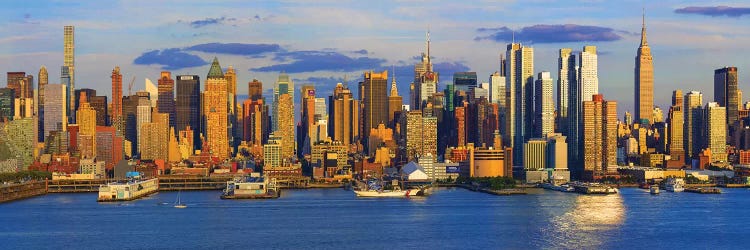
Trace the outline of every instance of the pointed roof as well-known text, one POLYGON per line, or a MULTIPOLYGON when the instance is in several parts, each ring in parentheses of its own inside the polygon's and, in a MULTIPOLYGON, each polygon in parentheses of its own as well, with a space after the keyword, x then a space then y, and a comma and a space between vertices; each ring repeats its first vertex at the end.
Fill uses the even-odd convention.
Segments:
POLYGON ((648 46, 646 36, 645 16, 645 11, 644 9, 642 16, 642 25, 641 40, 641 44, 639 44, 643 47, 644 46, 648 46))
POLYGON ((219 63, 218 59, 215 57, 211 65, 207 78, 224 78, 224 75, 219 63))
POLYGON ((397 87, 395 73, 395 66, 392 66, 393 70, 392 68, 393 73, 392 78, 391 88, 390 92, 390 96, 398 96, 398 92, 397 87))

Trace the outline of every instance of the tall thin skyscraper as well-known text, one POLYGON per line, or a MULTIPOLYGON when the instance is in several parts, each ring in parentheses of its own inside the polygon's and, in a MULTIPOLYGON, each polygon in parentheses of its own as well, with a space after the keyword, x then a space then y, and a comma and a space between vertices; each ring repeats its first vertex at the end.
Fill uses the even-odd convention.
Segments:
MULTIPOLYGON (((583 50, 580 55, 579 82, 578 80, 580 95, 580 101, 592 101, 592 96, 599 93, 598 88, 598 58, 596 48, 596 46, 584 46, 583 50)), ((650 108, 648 112, 652 112, 650 108)))
POLYGON ((576 66, 575 56, 570 48, 564 48, 559 50, 558 66, 557 97, 558 129, 562 134, 568 136, 571 132, 567 124, 577 124, 577 121, 573 121, 573 123, 569 123, 571 113, 578 111, 576 110, 571 110, 571 99, 576 99, 577 94, 572 91, 577 91, 576 66))
POLYGON ((685 95, 684 102, 684 119, 683 142, 684 151, 686 155, 685 159, 686 163, 689 163, 690 159, 694 158, 700 151, 700 145, 701 130, 702 110, 701 108, 703 104, 703 96, 701 92, 695 91, 691 91, 685 95))
POLYGON ((75 90, 75 59, 74 30, 74 26, 64 26, 64 59, 63 66, 68 68, 67 70, 63 69, 63 73, 67 73, 69 77, 69 81, 67 87, 68 92, 67 96, 69 99, 67 100, 69 109, 69 114, 68 112, 70 122, 74 121, 75 114, 74 110, 70 110, 75 106, 75 98, 74 94, 75 90))
POLYGON ((112 70, 111 78, 112 107, 110 124, 116 128, 116 133, 119 137, 124 135, 124 120, 122 116, 123 114, 123 107, 122 98, 123 100, 122 75, 118 66, 112 70))
POLYGON ((169 116, 169 127, 175 127, 176 117, 175 110, 174 87, 174 81, 171 77, 171 73, 168 71, 162 71, 160 77, 158 81, 158 90, 157 109, 159 113, 168 114, 169 116))
POLYGON ((513 139, 509 141, 514 149, 513 165, 521 165, 523 160, 523 143, 533 136, 532 131, 534 119, 533 108, 533 87, 534 83, 533 76, 533 48, 523 46, 517 43, 508 44, 506 53, 508 62, 508 74, 506 74, 508 93, 511 93, 511 97, 507 99, 509 104, 507 106, 511 113, 509 118, 511 125, 508 132, 513 139))
POLYGON ((673 160, 683 159, 684 155, 684 117, 682 96, 682 92, 680 89, 673 91, 672 106, 670 107, 668 121, 669 130, 668 137, 669 139, 668 150, 673 160))
POLYGON ((635 117, 637 122, 640 123, 644 120, 648 120, 648 123, 653 123, 652 111, 654 106, 653 101, 654 80, 653 75, 653 60, 650 49, 647 42, 646 37, 645 14, 644 15, 642 25, 641 42, 635 58, 635 93, 634 97, 635 117))
POLYGON ((274 134, 281 137, 281 160, 289 159, 295 156, 295 136, 294 113, 294 102, 291 95, 287 93, 280 93, 278 100, 278 105, 277 112, 279 130, 274 131, 274 134))
POLYGON ((423 104, 437 91, 438 73, 433 71, 433 65, 431 61, 430 48, 430 34, 428 30, 426 34, 425 51, 422 55, 422 59, 421 62, 416 63, 414 69, 414 79, 413 86, 414 88, 412 96, 412 109, 421 109, 423 104))
POLYGON ((61 66, 61 84, 65 85, 68 92, 65 97, 66 97, 66 101, 68 110, 66 113, 68 117, 68 123, 75 123, 75 95, 74 97, 75 91, 73 88, 72 78, 70 74, 70 68, 67 66, 61 66))
POLYGON ((176 97, 176 131, 182 131, 188 128, 192 131, 193 149, 198 149, 201 147, 200 136, 201 127, 200 116, 200 83, 199 76, 195 75, 178 75, 176 85, 177 92, 176 97))
POLYGON ((535 111, 536 115, 535 132, 535 137, 542 138, 554 132, 554 103, 552 81, 550 72, 543 71, 538 73, 538 79, 536 80, 535 93, 535 111))
POLYGON ((205 91, 203 95, 204 99, 205 124, 206 138, 209 152, 214 156, 225 159, 230 156, 228 125, 228 114, 229 116, 227 101, 227 83, 217 58, 214 58, 207 77, 205 91))
POLYGON ((272 130, 275 131, 279 129, 278 113, 279 113, 278 109, 279 105, 279 96, 285 93, 289 94, 293 102, 294 100, 294 83, 291 79, 287 73, 281 72, 275 84, 274 89, 274 96, 272 112, 273 116, 272 125, 272 130))
POLYGON ((364 89, 362 101, 364 105, 364 117, 363 138, 369 138, 370 129, 377 128, 378 124, 388 124, 388 93, 387 89, 388 85, 388 72, 386 69, 384 72, 378 73, 370 71, 364 73, 364 78, 363 85, 364 89))
POLYGON ((37 104, 38 110, 38 136, 39 142, 44 142, 44 106, 45 100, 44 91, 45 87, 49 84, 48 79, 48 74, 47 70, 45 66, 41 66, 38 75, 38 87, 37 85, 38 100, 37 104))
POLYGON ((89 105, 88 96, 85 92, 80 92, 79 106, 77 120, 76 122, 79 128, 78 137, 78 146, 82 158, 87 159, 92 159, 96 158, 96 125, 97 117, 96 119, 97 112, 89 105))
POLYGON ((739 105, 740 105, 738 85, 738 72, 736 67, 723 67, 725 68, 716 69, 714 75, 714 101, 726 109, 726 124, 729 126, 733 125, 739 118, 739 105))
POLYGON ((329 97, 329 129, 328 133, 334 141, 338 141, 347 146, 355 142, 359 135, 359 113, 358 113, 360 104, 358 100, 354 99, 351 91, 340 83, 334 88, 334 94, 329 97))
POLYGON ((402 111, 403 98, 399 96, 395 76, 395 70, 392 74, 392 80, 391 85, 390 94, 388 98, 388 118, 389 124, 385 125, 391 125, 395 127, 395 123, 397 123, 398 118, 396 115, 397 113, 402 111))

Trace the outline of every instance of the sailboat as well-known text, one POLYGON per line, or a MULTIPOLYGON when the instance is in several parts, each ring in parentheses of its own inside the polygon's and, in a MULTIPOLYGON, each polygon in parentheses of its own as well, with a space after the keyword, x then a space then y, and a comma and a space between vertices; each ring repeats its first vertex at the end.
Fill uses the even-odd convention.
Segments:
POLYGON ((174 207, 177 208, 186 208, 187 206, 185 204, 181 203, 180 197, 181 191, 178 191, 177 199, 175 204, 174 207))

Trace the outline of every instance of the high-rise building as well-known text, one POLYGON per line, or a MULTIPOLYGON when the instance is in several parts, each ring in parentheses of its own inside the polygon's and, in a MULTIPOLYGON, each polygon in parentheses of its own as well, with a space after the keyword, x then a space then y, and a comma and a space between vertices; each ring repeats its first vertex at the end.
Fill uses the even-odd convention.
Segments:
POLYGON ((300 89, 300 115, 299 132, 297 135, 297 144, 300 148, 297 153, 301 156, 306 153, 308 153, 311 145, 310 138, 315 128, 315 89, 313 85, 303 85, 300 89))
POLYGON ((0 121, 6 120, 12 120, 14 116, 15 106, 14 108, 15 102, 15 93, 14 89, 10 88, 0 88, 0 121))
POLYGON ((364 119, 363 138, 368 138, 370 129, 377 128, 377 124, 388 124, 388 112, 383 112, 388 110, 388 93, 387 89, 388 83, 387 81, 388 75, 387 69, 384 72, 378 73, 370 71, 364 73, 363 89, 364 88, 362 100, 363 104, 364 119))
POLYGON ((206 80, 205 92, 203 94, 203 109, 205 114, 206 138, 209 152, 214 156, 222 159, 227 159, 230 155, 228 125, 228 116, 229 114, 227 102, 227 83, 217 58, 214 58, 206 80))
POLYGON ((329 110, 328 135, 331 136, 334 141, 338 141, 348 146, 356 141, 359 136, 359 108, 360 104, 358 100, 354 99, 351 91, 340 83, 338 83, 334 90, 333 95, 329 96, 329 110))
POLYGON ((727 134, 726 116, 728 107, 722 107, 718 102, 710 102, 705 105, 705 115, 704 119, 705 125, 705 133, 703 138, 705 138, 705 148, 710 149, 711 153, 711 162, 719 162, 717 161, 726 162, 727 160, 727 155, 726 146, 727 142, 726 138, 727 134))
POLYGON ((685 159, 687 164, 691 158, 697 157, 701 149, 701 143, 702 131, 701 126, 702 114, 703 96, 701 92, 695 91, 691 91, 684 96, 684 107, 683 111, 684 119, 683 142, 684 151, 686 155, 685 159))
POLYGON ((139 140, 139 150, 141 153, 141 159, 148 160, 155 160, 159 159, 167 161, 169 151, 168 144, 170 136, 169 121, 169 114, 158 112, 158 109, 152 112, 151 122, 142 124, 141 131, 142 129, 142 136, 139 140))
POLYGON ((577 98, 577 90, 576 57, 571 48, 564 48, 559 50, 558 67, 557 96, 558 130, 564 135, 569 136, 566 138, 571 138, 570 134, 577 134, 577 126, 574 126, 576 131, 570 131, 574 129, 568 125, 577 124, 578 105, 571 105, 578 103, 575 101, 577 98))
POLYGON ((253 79, 252 81, 248 83, 248 89, 249 93, 248 94, 248 98, 253 101, 261 99, 263 99, 263 91, 262 82, 256 79, 253 79))
POLYGON ((41 66, 41 67, 38 73, 37 97, 38 119, 38 138, 40 142, 44 140, 44 133, 43 135, 44 127, 44 100, 45 102, 44 94, 44 90, 47 84, 49 84, 49 79, 47 70, 45 66, 41 66))
POLYGON ((96 149, 97 161, 101 161, 105 162, 105 168, 108 170, 112 170, 117 163, 123 158, 123 139, 121 136, 117 136, 117 133, 114 127, 106 126, 96 126, 96 149))
POLYGON ((509 104, 507 106, 510 111, 507 121, 511 123, 509 131, 510 144, 514 149, 514 165, 521 165, 523 160, 523 153, 522 146, 526 140, 532 137, 533 123, 534 119, 533 110, 533 87, 534 83, 533 76, 533 57, 534 53, 533 48, 523 46, 518 43, 507 44, 507 49, 506 53, 508 64, 506 77, 507 81, 506 87, 508 87, 507 91, 512 94, 507 100, 509 104))
POLYGON ((8 72, 7 75, 7 87, 14 90, 15 95, 13 98, 23 97, 25 96, 21 93, 26 91, 24 89, 22 86, 22 83, 25 87, 26 76, 26 72, 8 72))
POLYGON ((540 171, 548 168, 547 165, 547 140, 542 138, 533 138, 524 143, 524 169, 527 171, 540 171))
POLYGON ((45 138, 50 135, 50 131, 67 131, 67 124, 68 118, 67 113, 68 109, 66 100, 67 90, 67 86, 62 84, 48 84, 45 88, 45 109, 44 132, 45 138))
POLYGON ((112 84, 111 90, 112 96, 112 108, 110 120, 110 124, 115 127, 119 135, 124 135, 124 120, 122 116, 123 114, 123 100, 122 75, 118 66, 112 70, 111 78, 112 84))
POLYGON ((176 127, 176 113, 175 109, 174 88, 174 81, 171 77, 171 73, 168 71, 162 71, 159 78, 158 83, 158 97, 156 106, 159 113, 169 114, 169 127, 176 127))
MULTIPOLYGON (((413 88, 411 99, 411 103, 414 109, 422 109, 422 107, 437 90, 438 77, 438 73, 433 71, 433 65, 431 61, 430 48, 430 36, 429 31, 426 34, 425 52, 422 55, 422 60, 414 65, 414 80, 412 84, 413 88)), ((368 128, 364 130, 370 130, 368 128)))
POLYGON ((76 124, 77 123, 79 127, 78 136, 78 148, 83 159, 95 159, 97 151, 96 141, 97 113, 90 105, 87 99, 87 94, 84 92, 80 92, 79 106, 76 124))
POLYGON ((234 68, 230 65, 227 70, 224 74, 227 84, 227 91, 228 118, 228 134, 231 151, 234 152, 239 143, 241 139, 237 137, 239 127, 235 124, 237 121, 237 113, 236 109, 237 101, 236 97, 237 91, 237 76, 234 68))
POLYGON ((577 169, 584 171, 577 173, 585 179, 591 179, 597 176, 601 176, 617 172, 617 105, 616 101, 605 101, 600 93, 592 97, 592 101, 584 101, 582 104, 582 118, 583 124, 582 128, 583 158, 583 169, 577 169))
POLYGON ((294 106, 292 96, 287 93, 282 93, 278 99, 278 105, 276 117, 278 117, 279 129, 273 133, 281 138, 281 159, 289 159, 295 156, 295 135, 294 112, 294 106))
POLYGON ((144 149, 141 146, 143 138, 149 135, 144 133, 144 124, 151 123, 152 113, 152 109, 151 102, 149 97, 149 93, 139 91, 137 94, 139 98, 137 100, 136 111, 135 115, 136 119, 136 141, 131 141, 133 147, 137 149, 137 152, 144 153, 140 150, 144 149))
POLYGON ((67 118, 69 123, 75 123, 75 91, 72 80, 70 69, 68 66, 61 66, 61 84, 65 85, 68 92, 65 97, 66 97, 66 106, 68 109, 66 113, 68 117, 67 118))
POLYGON ((63 72, 63 76, 68 75, 69 82, 62 81, 62 83, 67 85, 68 95, 67 93, 68 101, 68 105, 69 111, 68 113, 70 122, 74 121, 75 114, 74 113, 73 107, 75 107, 74 103, 75 95, 74 97, 75 85, 75 59, 74 30, 74 26, 64 26, 64 51, 63 72))
POLYGON ((498 105, 498 110, 499 122, 503 122, 498 124, 499 126, 499 133, 503 135, 506 133, 505 124, 507 109, 506 106, 506 86, 505 67, 506 61, 501 53, 500 60, 500 70, 495 72, 491 75, 489 80, 490 88, 490 102, 498 105))
POLYGON ((652 116, 652 110, 654 106, 653 99, 654 93, 653 59, 646 38, 645 14, 642 23, 641 42, 637 51, 637 55, 635 58, 635 93, 634 97, 635 117, 637 122, 641 123, 646 120, 650 123, 654 123, 652 116))
POLYGON ((547 136, 547 167, 555 169, 557 171, 568 171, 568 162, 567 158, 568 154, 567 152, 568 148, 566 141, 566 137, 558 133, 547 136))
MULTIPOLYGON (((578 82, 580 89, 579 89, 581 98, 580 101, 591 101, 593 95, 599 94, 598 87, 598 59, 596 48, 596 46, 584 46, 583 51, 580 52, 580 66, 578 76, 579 77, 578 82)), ((649 112, 652 110, 649 107, 649 112)))
POLYGON ((395 70, 392 76, 392 80, 391 85, 390 94, 388 98, 388 121, 389 121, 387 125, 394 126, 398 119, 396 115, 402 111, 403 99, 398 93, 395 75, 395 70))
POLYGON ((274 86, 274 93, 273 108, 272 112, 273 116, 272 124, 273 132, 279 129, 279 123, 277 113, 278 115, 279 97, 280 95, 286 93, 290 95, 292 101, 294 101, 294 83, 287 73, 281 72, 274 86))
POLYGON ((673 91, 672 104, 669 110, 668 121, 669 131, 668 136, 668 151, 672 158, 672 159, 677 160, 684 158, 684 123, 685 121, 683 112, 684 108, 682 100, 682 92, 680 89, 673 91))
POLYGON ((730 126, 739 119, 739 111, 738 113, 740 102, 738 96, 739 96, 738 83, 738 73, 736 67, 723 67, 725 68, 716 69, 714 73, 714 102, 717 102, 721 106, 726 108, 726 124, 730 126))
POLYGON ((411 110, 406 115, 405 124, 401 126, 405 129, 405 144, 406 155, 410 161, 421 156, 425 156, 429 155, 437 157, 437 118, 430 115, 425 115, 421 110, 411 110))
POLYGON ((555 116, 553 92, 552 80, 550 72, 544 71, 539 73, 536 82, 535 90, 536 118, 535 130, 536 137, 541 138, 549 134, 554 132, 554 122, 555 116))
POLYGON ((192 149, 199 149, 201 146, 200 138, 201 124, 201 120, 200 111, 201 107, 200 86, 200 80, 198 75, 178 75, 176 85, 177 92, 176 97, 176 118, 175 123, 177 131, 183 131, 189 128, 193 131, 193 135, 192 149))
POLYGON ((257 146, 261 146, 266 141, 267 141, 269 126, 268 106, 264 104, 264 99, 258 99, 254 100, 246 100, 243 104, 243 141, 249 142, 250 145, 257 146))

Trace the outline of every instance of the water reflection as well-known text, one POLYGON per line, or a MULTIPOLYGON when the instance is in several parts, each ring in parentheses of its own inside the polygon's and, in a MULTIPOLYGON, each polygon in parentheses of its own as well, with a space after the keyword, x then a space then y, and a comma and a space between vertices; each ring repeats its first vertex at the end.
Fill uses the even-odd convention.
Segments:
POLYGON ((602 244, 610 238, 612 231, 623 224, 625 219, 625 209, 621 195, 618 194, 614 195, 578 195, 575 199, 574 203, 568 211, 552 219, 551 229, 548 235, 553 237, 549 239, 548 243, 557 248, 600 248, 602 244))

